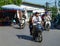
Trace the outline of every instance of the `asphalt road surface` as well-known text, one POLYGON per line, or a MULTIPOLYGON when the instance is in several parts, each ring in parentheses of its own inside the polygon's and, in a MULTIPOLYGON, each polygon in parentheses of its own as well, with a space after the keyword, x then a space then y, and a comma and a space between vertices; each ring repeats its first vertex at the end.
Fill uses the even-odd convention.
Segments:
POLYGON ((43 31, 43 41, 40 43, 32 41, 32 36, 30 36, 29 31, 28 24, 27 27, 26 25, 24 29, 19 29, 18 26, 12 26, 8 27, 10 26, 6 26, 2 27, 4 26, 0 27, 0 46, 60 46, 60 30, 56 29, 51 30, 53 29, 49 30, 51 31, 43 31))

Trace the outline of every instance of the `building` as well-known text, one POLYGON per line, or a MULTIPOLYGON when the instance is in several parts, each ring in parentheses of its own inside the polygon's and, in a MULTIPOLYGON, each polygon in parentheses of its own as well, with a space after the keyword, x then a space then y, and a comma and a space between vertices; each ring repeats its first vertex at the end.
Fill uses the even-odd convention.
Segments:
POLYGON ((27 19, 25 20, 28 21, 30 17, 33 13, 34 12, 38 11, 39 12, 42 14, 44 14, 45 11, 44 6, 37 4, 35 4, 27 2, 22 2, 22 5, 20 7, 25 9, 25 14, 27 19))

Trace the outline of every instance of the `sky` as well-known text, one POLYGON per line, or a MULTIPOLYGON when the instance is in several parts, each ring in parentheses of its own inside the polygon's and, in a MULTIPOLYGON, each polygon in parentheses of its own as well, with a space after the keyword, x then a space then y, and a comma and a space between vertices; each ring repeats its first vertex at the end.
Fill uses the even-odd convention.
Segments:
MULTIPOLYGON (((46 2, 52 3, 53 2, 55 2, 55 0, 25 0, 23 1, 30 2, 36 4, 45 5, 46 2)), ((55 3, 53 3, 53 4, 54 4, 55 3)))

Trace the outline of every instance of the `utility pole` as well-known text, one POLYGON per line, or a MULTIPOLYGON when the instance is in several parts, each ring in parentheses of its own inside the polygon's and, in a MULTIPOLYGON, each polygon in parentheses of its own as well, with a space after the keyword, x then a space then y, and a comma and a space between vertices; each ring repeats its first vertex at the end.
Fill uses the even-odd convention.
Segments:
POLYGON ((58 14, 58 10, 59 12, 57 4, 57 0, 55 0, 55 6, 57 10, 57 14, 58 14))
POLYGON ((60 0, 58 0, 58 12, 60 15, 60 0))
POLYGON ((49 7, 49 3, 47 1, 46 3, 46 11, 47 11, 49 7))
POLYGON ((57 9, 57 0, 55 0, 55 6, 57 9))

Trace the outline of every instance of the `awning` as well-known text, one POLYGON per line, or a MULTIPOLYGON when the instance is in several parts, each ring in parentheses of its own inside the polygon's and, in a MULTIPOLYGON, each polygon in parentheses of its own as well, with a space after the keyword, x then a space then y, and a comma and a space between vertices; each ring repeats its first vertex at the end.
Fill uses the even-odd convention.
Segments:
POLYGON ((8 5, 1 6, 3 7, 1 8, 12 10, 19 10, 24 11, 24 8, 20 8, 19 6, 12 4, 8 5))

